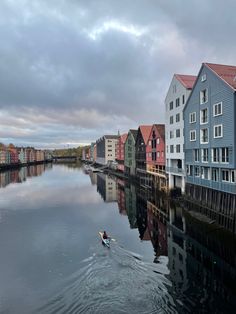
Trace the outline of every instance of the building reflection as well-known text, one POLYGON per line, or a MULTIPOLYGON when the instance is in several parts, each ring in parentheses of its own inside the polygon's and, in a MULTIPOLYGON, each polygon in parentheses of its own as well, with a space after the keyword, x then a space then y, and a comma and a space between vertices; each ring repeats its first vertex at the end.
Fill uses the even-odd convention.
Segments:
POLYGON ((20 169, 14 170, 10 170, 2 172, 0 172, 0 188, 3 188, 12 183, 21 183, 27 180, 27 176, 28 177, 40 176, 46 169, 48 169, 52 168, 52 163, 47 163, 49 164, 43 164, 33 165, 26 167, 21 167, 20 169))
POLYGON ((105 202, 116 202, 117 200, 117 193, 116 180, 103 173, 98 173, 97 176, 97 190, 105 202))
POLYGON ((135 185, 128 183, 130 182, 125 182, 125 189, 124 187, 125 195, 125 203, 126 211, 127 213, 130 226, 131 229, 133 229, 137 228, 137 206, 136 189, 135 185))
POLYGON ((122 215, 127 215, 126 207, 125 196, 125 184, 124 180, 118 179, 117 180, 117 200, 119 212, 122 215))
MULTIPOLYGON (((120 215, 126 213, 131 229, 138 228, 139 236, 142 241, 151 241, 154 252, 154 262, 159 262, 161 256, 168 256, 168 264, 169 272, 168 276, 172 284, 168 289, 172 290, 171 293, 177 296, 179 301, 182 305, 181 312, 191 312, 198 306, 198 312, 209 313, 214 313, 216 308, 218 312, 231 313, 236 304, 236 239, 234 235, 226 232, 219 225, 204 222, 197 219, 192 213, 192 205, 184 206, 187 204, 180 204, 175 200, 169 198, 162 192, 138 185, 135 185, 128 181, 117 179, 116 181, 104 174, 100 173, 97 176, 97 189, 105 201, 117 201, 120 215)), ((95 182, 92 178, 90 182, 95 182)))
POLYGON ((194 218, 186 212, 183 212, 181 208, 172 204, 169 217, 168 240, 168 251, 170 275, 175 293, 179 295, 179 299, 183 298, 186 304, 186 295, 189 302, 193 304, 196 300, 196 294, 201 302, 199 310, 211 313, 217 308, 220 312, 230 313, 231 306, 236 306, 235 294, 236 284, 236 243, 235 239, 232 235, 226 234, 212 225, 202 223, 194 218))

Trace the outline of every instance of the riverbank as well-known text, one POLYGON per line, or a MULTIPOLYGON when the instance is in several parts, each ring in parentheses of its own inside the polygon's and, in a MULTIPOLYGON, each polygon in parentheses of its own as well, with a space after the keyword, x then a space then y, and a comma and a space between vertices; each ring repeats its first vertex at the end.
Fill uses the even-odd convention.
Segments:
POLYGON ((12 170, 19 169, 22 167, 24 167, 34 165, 42 164, 46 163, 50 163, 53 161, 51 160, 46 160, 42 161, 37 161, 25 163, 21 163, 7 164, 0 165, 0 172, 8 170, 12 170))

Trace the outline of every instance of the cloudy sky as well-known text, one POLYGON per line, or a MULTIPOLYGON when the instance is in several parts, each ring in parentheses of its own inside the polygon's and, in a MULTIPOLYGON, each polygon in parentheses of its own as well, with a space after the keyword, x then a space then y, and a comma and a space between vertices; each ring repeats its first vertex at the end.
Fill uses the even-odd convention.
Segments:
POLYGON ((230 0, 62 0, 0 0, 0 142, 51 148, 59 147, 76 146, 94 141, 103 134, 126 132, 130 128, 136 128, 139 124, 164 123, 164 98, 174 73, 189 74, 197 74, 202 62, 211 62, 236 65, 236 42, 235 38, 236 22, 236 0, 230 0))

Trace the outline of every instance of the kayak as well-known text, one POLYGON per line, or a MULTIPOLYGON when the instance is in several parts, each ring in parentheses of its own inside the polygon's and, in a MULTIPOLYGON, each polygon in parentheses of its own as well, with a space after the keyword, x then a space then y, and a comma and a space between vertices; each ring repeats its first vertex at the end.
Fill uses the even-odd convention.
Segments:
POLYGON ((109 248, 110 246, 110 239, 108 238, 109 239, 104 239, 103 236, 103 232, 99 232, 99 234, 101 238, 103 245, 104 245, 109 248))

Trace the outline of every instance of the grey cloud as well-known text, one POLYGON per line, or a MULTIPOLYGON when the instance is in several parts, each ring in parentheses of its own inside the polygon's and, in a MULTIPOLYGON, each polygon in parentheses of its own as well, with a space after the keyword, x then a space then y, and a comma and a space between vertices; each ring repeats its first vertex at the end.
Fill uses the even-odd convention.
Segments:
POLYGON ((162 0, 110 1, 82 0, 62 0, 42 1, 11 0, 0 3, 0 117, 0 137, 27 143, 36 141, 39 145, 61 145, 68 142, 89 142, 108 132, 126 131, 131 127, 136 127, 142 123, 164 122, 164 100, 172 75, 176 72, 196 75, 203 61, 236 64, 236 45, 233 40, 236 23, 234 16, 236 4, 233 0, 229 0, 226 4, 219 0, 166 1, 162 0), (12 123, 15 129, 3 127, 12 123))

